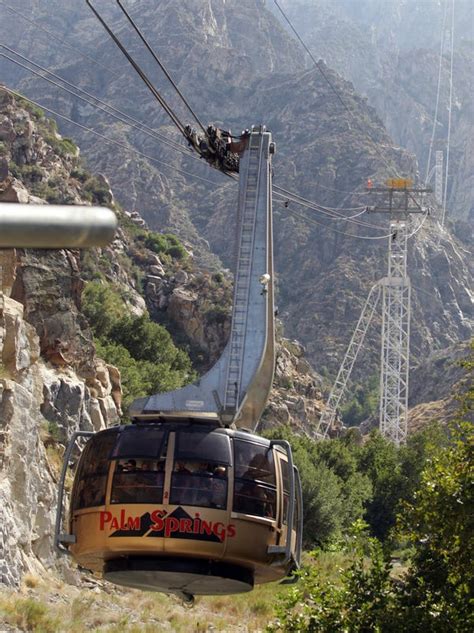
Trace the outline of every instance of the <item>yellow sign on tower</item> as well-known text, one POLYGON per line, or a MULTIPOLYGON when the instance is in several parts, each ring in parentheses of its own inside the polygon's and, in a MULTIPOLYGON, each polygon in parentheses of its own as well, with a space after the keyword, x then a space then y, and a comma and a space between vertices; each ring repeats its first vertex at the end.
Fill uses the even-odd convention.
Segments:
POLYGON ((407 189, 413 186, 413 180, 408 178, 389 178, 391 179, 387 179, 386 184, 389 187, 395 189, 407 189))

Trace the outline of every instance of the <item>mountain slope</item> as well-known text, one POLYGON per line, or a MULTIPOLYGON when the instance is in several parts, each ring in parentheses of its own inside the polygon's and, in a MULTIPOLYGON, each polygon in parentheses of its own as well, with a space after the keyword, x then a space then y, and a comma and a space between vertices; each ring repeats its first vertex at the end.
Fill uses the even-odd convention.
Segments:
MULTIPOLYGON (((132 12, 204 122, 220 122, 237 131, 255 122, 264 122, 272 129, 278 149, 274 164, 275 184, 329 207, 359 207, 371 202, 362 194, 367 177, 380 181, 396 172, 416 177, 417 165, 413 156, 392 141, 375 110, 326 65, 326 74, 346 104, 348 111, 316 70, 305 70, 300 46, 290 38, 264 4, 256 1, 188 0, 177 11, 174 2, 161 2, 157 13, 154 3, 129 4, 132 12)), ((67 133, 77 135, 91 165, 108 176, 120 201, 129 209, 139 212, 152 228, 173 231, 192 244, 197 257, 209 266, 216 265, 216 254, 231 268, 235 229, 236 188, 201 162, 173 151, 159 141, 109 118, 102 112, 36 79, 23 79, 22 88, 76 120, 126 145, 129 151, 98 143, 96 137, 71 125, 62 124, 67 133), (151 159, 133 154, 134 148, 146 153, 151 159), (213 184, 191 177, 189 173, 210 180, 213 184)), ((362 240, 351 236, 377 237, 388 233, 384 220, 368 219, 382 227, 378 230, 328 218, 328 213, 313 213, 291 202, 288 207, 279 208, 275 197, 276 218, 275 231, 280 313, 289 336, 301 339, 315 364, 334 375, 370 286, 385 273, 386 240, 362 240), (293 213, 309 213, 309 222, 293 213)), ((412 348, 416 361, 423 356, 428 345, 439 349, 468 336, 472 330, 470 294, 473 276, 466 263, 465 248, 429 221, 411 240, 410 269, 414 285, 422 290, 415 298, 412 348)), ((59 73, 170 136, 174 134, 167 119, 99 28, 81 8, 66 2, 54 18, 64 25, 74 17, 71 41, 77 42, 78 33, 84 31, 84 45, 94 46, 95 56, 112 67, 113 73, 104 76, 104 69, 64 50, 59 73)), ((112 23, 182 117, 185 113, 176 96, 115 11, 109 10, 112 23)), ((377 335, 371 335, 358 376, 366 374, 365 365, 374 366, 378 355, 377 335)), ((52 16, 45 7, 35 14, 38 19, 47 20, 52 16)), ((33 50, 40 60, 45 53, 41 47, 33 50)), ((332 12, 333 3, 325 3, 325 10, 332 12)), ((387 51, 391 40, 382 47, 387 51)))

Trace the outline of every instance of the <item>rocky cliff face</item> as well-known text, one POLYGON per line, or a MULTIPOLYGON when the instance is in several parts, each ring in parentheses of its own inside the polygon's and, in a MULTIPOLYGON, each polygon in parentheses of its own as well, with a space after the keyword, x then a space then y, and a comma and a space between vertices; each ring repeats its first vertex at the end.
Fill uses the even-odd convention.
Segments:
MULTIPOLYGON (((15 586, 25 572, 52 565, 55 560, 52 541, 57 491, 56 487, 62 446, 76 430, 98 430, 118 421, 120 408, 120 381, 116 371, 95 356, 90 329, 79 309, 81 287, 78 252, 4 251, 1 256, 2 285, 0 292, 0 463, 0 574, 2 583, 15 586)), ((0 201, 48 203, 37 194, 51 195, 60 189, 64 197, 71 202, 85 202, 78 182, 71 178, 72 162, 77 150, 68 144, 69 155, 59 156, 57 148, 67 149, 54 130, 49 129, 49 141, 42 126, 48 124, 33 115, 4 91, 0 89, 0 118, 1 154, 0 201)))
MULTIPOLYGON (((304 347, 296 340, 281 339, 277 352, 274 381, 269 403, 264 412, 258 428, 258 432, 278 426, 289 426, 298 434, 305 434, 315 438, 315 432, 324 406, 322 394, 322 379, 313 369, 306 359, 304 347)), ((342 429, 337 423, 332 431, 336 434, 342 429)))
MULTIPOLYGON (((411 392, 409 418, 409 427, 411 432, 415 431, 431 420, 436 420, 442 423, 446 423, 459 416, 460 402, 459 398, 468 388, 472 388, 473 375, 463 365, 468 359, 472 361, 474 348, 472 341, 455 344, 444 350, 439 351, 429 356, 427 360, 413 371, 411 377, 411 392)), ((470 420, 474 422, 471 410, 470 420)))

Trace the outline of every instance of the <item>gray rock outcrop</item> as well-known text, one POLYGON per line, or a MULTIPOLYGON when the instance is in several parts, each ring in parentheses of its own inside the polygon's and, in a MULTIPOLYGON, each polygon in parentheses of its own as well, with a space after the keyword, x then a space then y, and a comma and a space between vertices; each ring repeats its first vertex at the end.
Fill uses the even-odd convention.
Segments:
POLYGON ((53 537, 57 498, 57 484, 63 445, 75 430, 97 430, 118 421, 118 410, 113 401, 113 380, 107 380, 103 365, 97 371, 97 379, 103 387, 102 392, 93 397, 84 378, 80 378, 70 367, 55 368, 51 363, 46 363, 40 354, 40 340, 34 327, 24 319, 24 306, 7 296, 0 294, 0 330, 1 352, 0 389, 0 584, 17 587, 26 571, 41 575, 58 562, 53 547, 53 537), (96 410, 101 412, 101 418, 95 415, 96 410))

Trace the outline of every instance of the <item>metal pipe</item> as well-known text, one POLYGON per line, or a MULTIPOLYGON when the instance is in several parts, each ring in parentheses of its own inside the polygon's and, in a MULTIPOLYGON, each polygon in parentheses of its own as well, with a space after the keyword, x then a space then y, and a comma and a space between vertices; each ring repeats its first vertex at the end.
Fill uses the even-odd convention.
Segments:
POLYGON ((90 437, 96 434, 94 432, 84 431, 78 431, 74 433, 69 442, 63 459, 62 469, 58 486, 58 497, 56 513, 54 540, 54 545, 57 552, 63 554, 69 554, 69 549, 62 543, 74 543, 73 535, 61 532, 63 510, 64 488, 66 476, 70 458, 79 437, 90 437))
POLYGON ((50 249, 94 247, 107 245, 113 238, 117 227, 117 219, 115 213, 107 208, 70 205, 40 205, 5 203, 0 203, 0 248, 41 248, 50 249))

